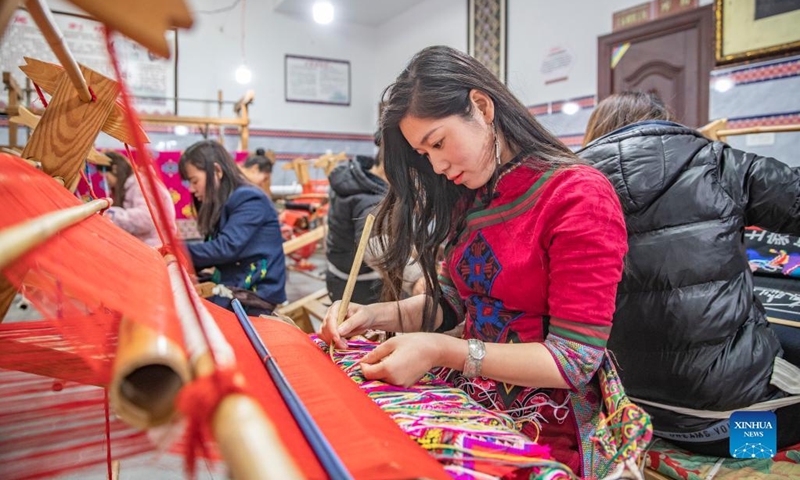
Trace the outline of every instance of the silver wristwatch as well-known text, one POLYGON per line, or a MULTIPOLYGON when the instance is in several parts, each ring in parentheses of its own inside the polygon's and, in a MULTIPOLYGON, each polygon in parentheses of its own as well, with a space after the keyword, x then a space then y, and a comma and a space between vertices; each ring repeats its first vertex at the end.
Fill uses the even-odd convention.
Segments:
POLYGON ((465 378, 473 378, 480 375, 482 366, 482 362, 486 354, 485 345, 483 341, 476 339, 468 339, 468 354, 465 361, 464 367, 462 372, 465 378))

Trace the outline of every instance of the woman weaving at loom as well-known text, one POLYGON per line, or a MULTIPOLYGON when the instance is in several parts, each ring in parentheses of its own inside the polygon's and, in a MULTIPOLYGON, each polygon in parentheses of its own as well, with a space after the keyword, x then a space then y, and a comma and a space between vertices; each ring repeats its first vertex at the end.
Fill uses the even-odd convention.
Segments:
MULTIPOLYGON (((122 229, 135 236, 150 246, 157 247, 162 244, 152 218, 145 196, 128 160, 121 154, 109 151, 104 154, 111 160, 110 169, 105 170, 104 173, 114 204, 106 211, 105 216, 122 229)), ((169 192, 159 181, 156 185, 164 199, 166 205, 172 205, 172 200, 169 192)), ((166 209, 165 213, 169 215, 168 221, 171 227, 175 228, 175 214, 174 209, 166 209)))
POLYGON ((188 180, 198 218, 198 230, 208 241, 187 245, 194 267, 198 269, 217 267, 212 280, 227 287, 228 292, 223 291, 209 299, 215 303, 229 309, 232 297, 240 299, 249 315, 271 314, 275 306, 285 301, 285 260, 277 214, 273 204, 262 190, 249 183, 222 146, 215 141, 201 141, 189 147, 180 158, 179 167, 182 178, 188 180))
POLYGON ((386 272, 385 295, 399 300, 403 268, 415 251, 424 271, 429 293, 396 302, 348 306, 346 320, 337 327, 338 302, 331 307, 322 326, 321 338, 338 348, 346 348, 345 338, 372 329, 412 333, 392 338, 364 357, 360 366, 365 377, 410 386, 431 368, 439 366, 454 370, 454 383, 488 407, 508 413, 517 420, 525 434, 552 448, 552 455, 579 475, 591 475, 600 456, 589 440, 598 423, 600 396, 596 373, 603 360, 626 249, 626 232, 620 204, 610 183, 596 170, 580 164, 572 152, 543 129, 500 81, 475 59, 448 47, 430 47, 418 53, 387 91, 381 126, 389 191, 375 221, 385 254, 377 266, 386 272), (446 243, 446 263, 437 282, 434 254, 442 242, 446 243), (462 321, 466 322, 463 339, 439 334, 462 321))

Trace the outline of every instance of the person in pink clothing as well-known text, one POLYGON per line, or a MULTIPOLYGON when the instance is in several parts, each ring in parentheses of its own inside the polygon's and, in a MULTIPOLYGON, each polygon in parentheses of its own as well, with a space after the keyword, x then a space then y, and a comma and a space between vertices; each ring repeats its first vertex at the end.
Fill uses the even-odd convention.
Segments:
MULTIPOLYGON (((144 196, 133 172, 131 165, 125 157, 115 152, 105 152, 111 160, 111 166, 104 174, 109 187, 109 195, 113 200, 113 206, 108 209, 105 215, 116 225, 153 247, 161 246, 161 242, 144 196)), ((159 194, 163 196, 169 206, 173 205, 169 191, 159 182, 159 194)), ((169 223, 174 229, 175 221, 175 213, 174 208, 168 208, 169 223)))

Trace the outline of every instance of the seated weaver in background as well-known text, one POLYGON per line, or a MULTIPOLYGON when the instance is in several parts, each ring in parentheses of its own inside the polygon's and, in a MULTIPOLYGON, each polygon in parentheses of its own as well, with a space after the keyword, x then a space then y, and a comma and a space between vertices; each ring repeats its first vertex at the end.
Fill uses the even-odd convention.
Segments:
POLYGON ((285 286, 286 276, 283 242, 276 209, 264 191, 250 183, 235 164, 224 147, 213 141, 201 141, 187 148, 178 163, 182 179, 188 180, 198 221, 198 229, 207 241, 186 245, 196 270, 212 267, 217 267, 212 282, 226 286, 231 292, 226 296, 218 294, 208 299, 230 310, 231 295, 241 301, 249 315, 271 314, 275 307, 286 300, 285 286))

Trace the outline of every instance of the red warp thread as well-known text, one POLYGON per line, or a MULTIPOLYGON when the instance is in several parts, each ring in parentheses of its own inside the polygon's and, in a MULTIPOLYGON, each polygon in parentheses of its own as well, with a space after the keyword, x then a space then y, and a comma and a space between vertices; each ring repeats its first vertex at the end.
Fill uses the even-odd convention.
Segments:
MULTIPOLYGON (((159 250, 163 256, 167 254, 171 254, 174 250, 173 246, 169 243, 169 239, 165 238, 165 234, 156 222, 156 231, 162 246, 159 250)), ((130 149, 129 145, 125 142, 124 146, 129 160, 134 167, 133 170, 137 183, 144 186, 142 178, 139 173, 139 165, 134 160, 133 154, 130 149)), ((151 212, 151 216, 154 216, 157 206, 153 204, 149 196, 143 191, 143 197, 149 212, 151 212)), ((158 192, 154 190, 153 194, 158 196, 158 192)), ((143 165, 142 168, 148 168, 148 165, 143 165)))
POLYGON ((195 478, 195 465, 198 454, 209 459, 207 443, 210 438, 209 425, 213 415, 221 401, 228 395, 238 393, 243 393, 243 388, 235 377, 236 372, 231 370, 216 370, 210 375, 198 378, 182 388, 176 402, 178 409, 188 420, 185 439, 186 447, 186 469, 191 479, 195 478))
MULTIPOLYGON (((142 173, 153 196, 155 211, 151 210, 157 230, 168 224, 164 200, 157 193, 155 174, 149 153, 145 146, 145 140, 136 116, 128 90, 123 78, 118 58, 111 37, 111 29, 105 28, 106 45, 119 86, 126 124, 134 135, 135 145, 141 157, 136 159, 137 165, 141 160, 141 165, 145 166, 142 173)), ((166 228, 167 232, 159 232, 160 237, 167 239, 166 246, 171 248, 179 263, 188 272, 193 272, 193 267, 184 248, 182 248, 176 232, 173 228, 166 228)), ((208 334, 204 325, 200 320, 200 308, 197 297, 190 295, 190 303, 195 317, 198 321, 198 326, 206 345, 211 345, 208 334)), ((187 293, 193 291, 194 287, 186 276, 181 276, 183 285, 187 293)), ((217 359, 213 348, 209 348, 208 352, 213 363, 217 365, 217 359)))
POLYGON ((42 91, 38 85, 39 84, 34 83, 34 86, 40 100, 45 108, 47 108, 48 104, 46 100, 42 91))
POLYGON ((90 196, 93 200, 97 200, 97 196, 93 188, 93 184, 91 180, 86 174, 86 172, 82 169, 81 168, 80 173, 81 177, 88 187, 89 192, 90 196))
POLYGON ((112 480, 112 463, 111 440, 110 415, 109 410, 109 398, 108 389, 104 389, 104 406, 105 428, 106 452, 106 460, 108 480, 112 480))

